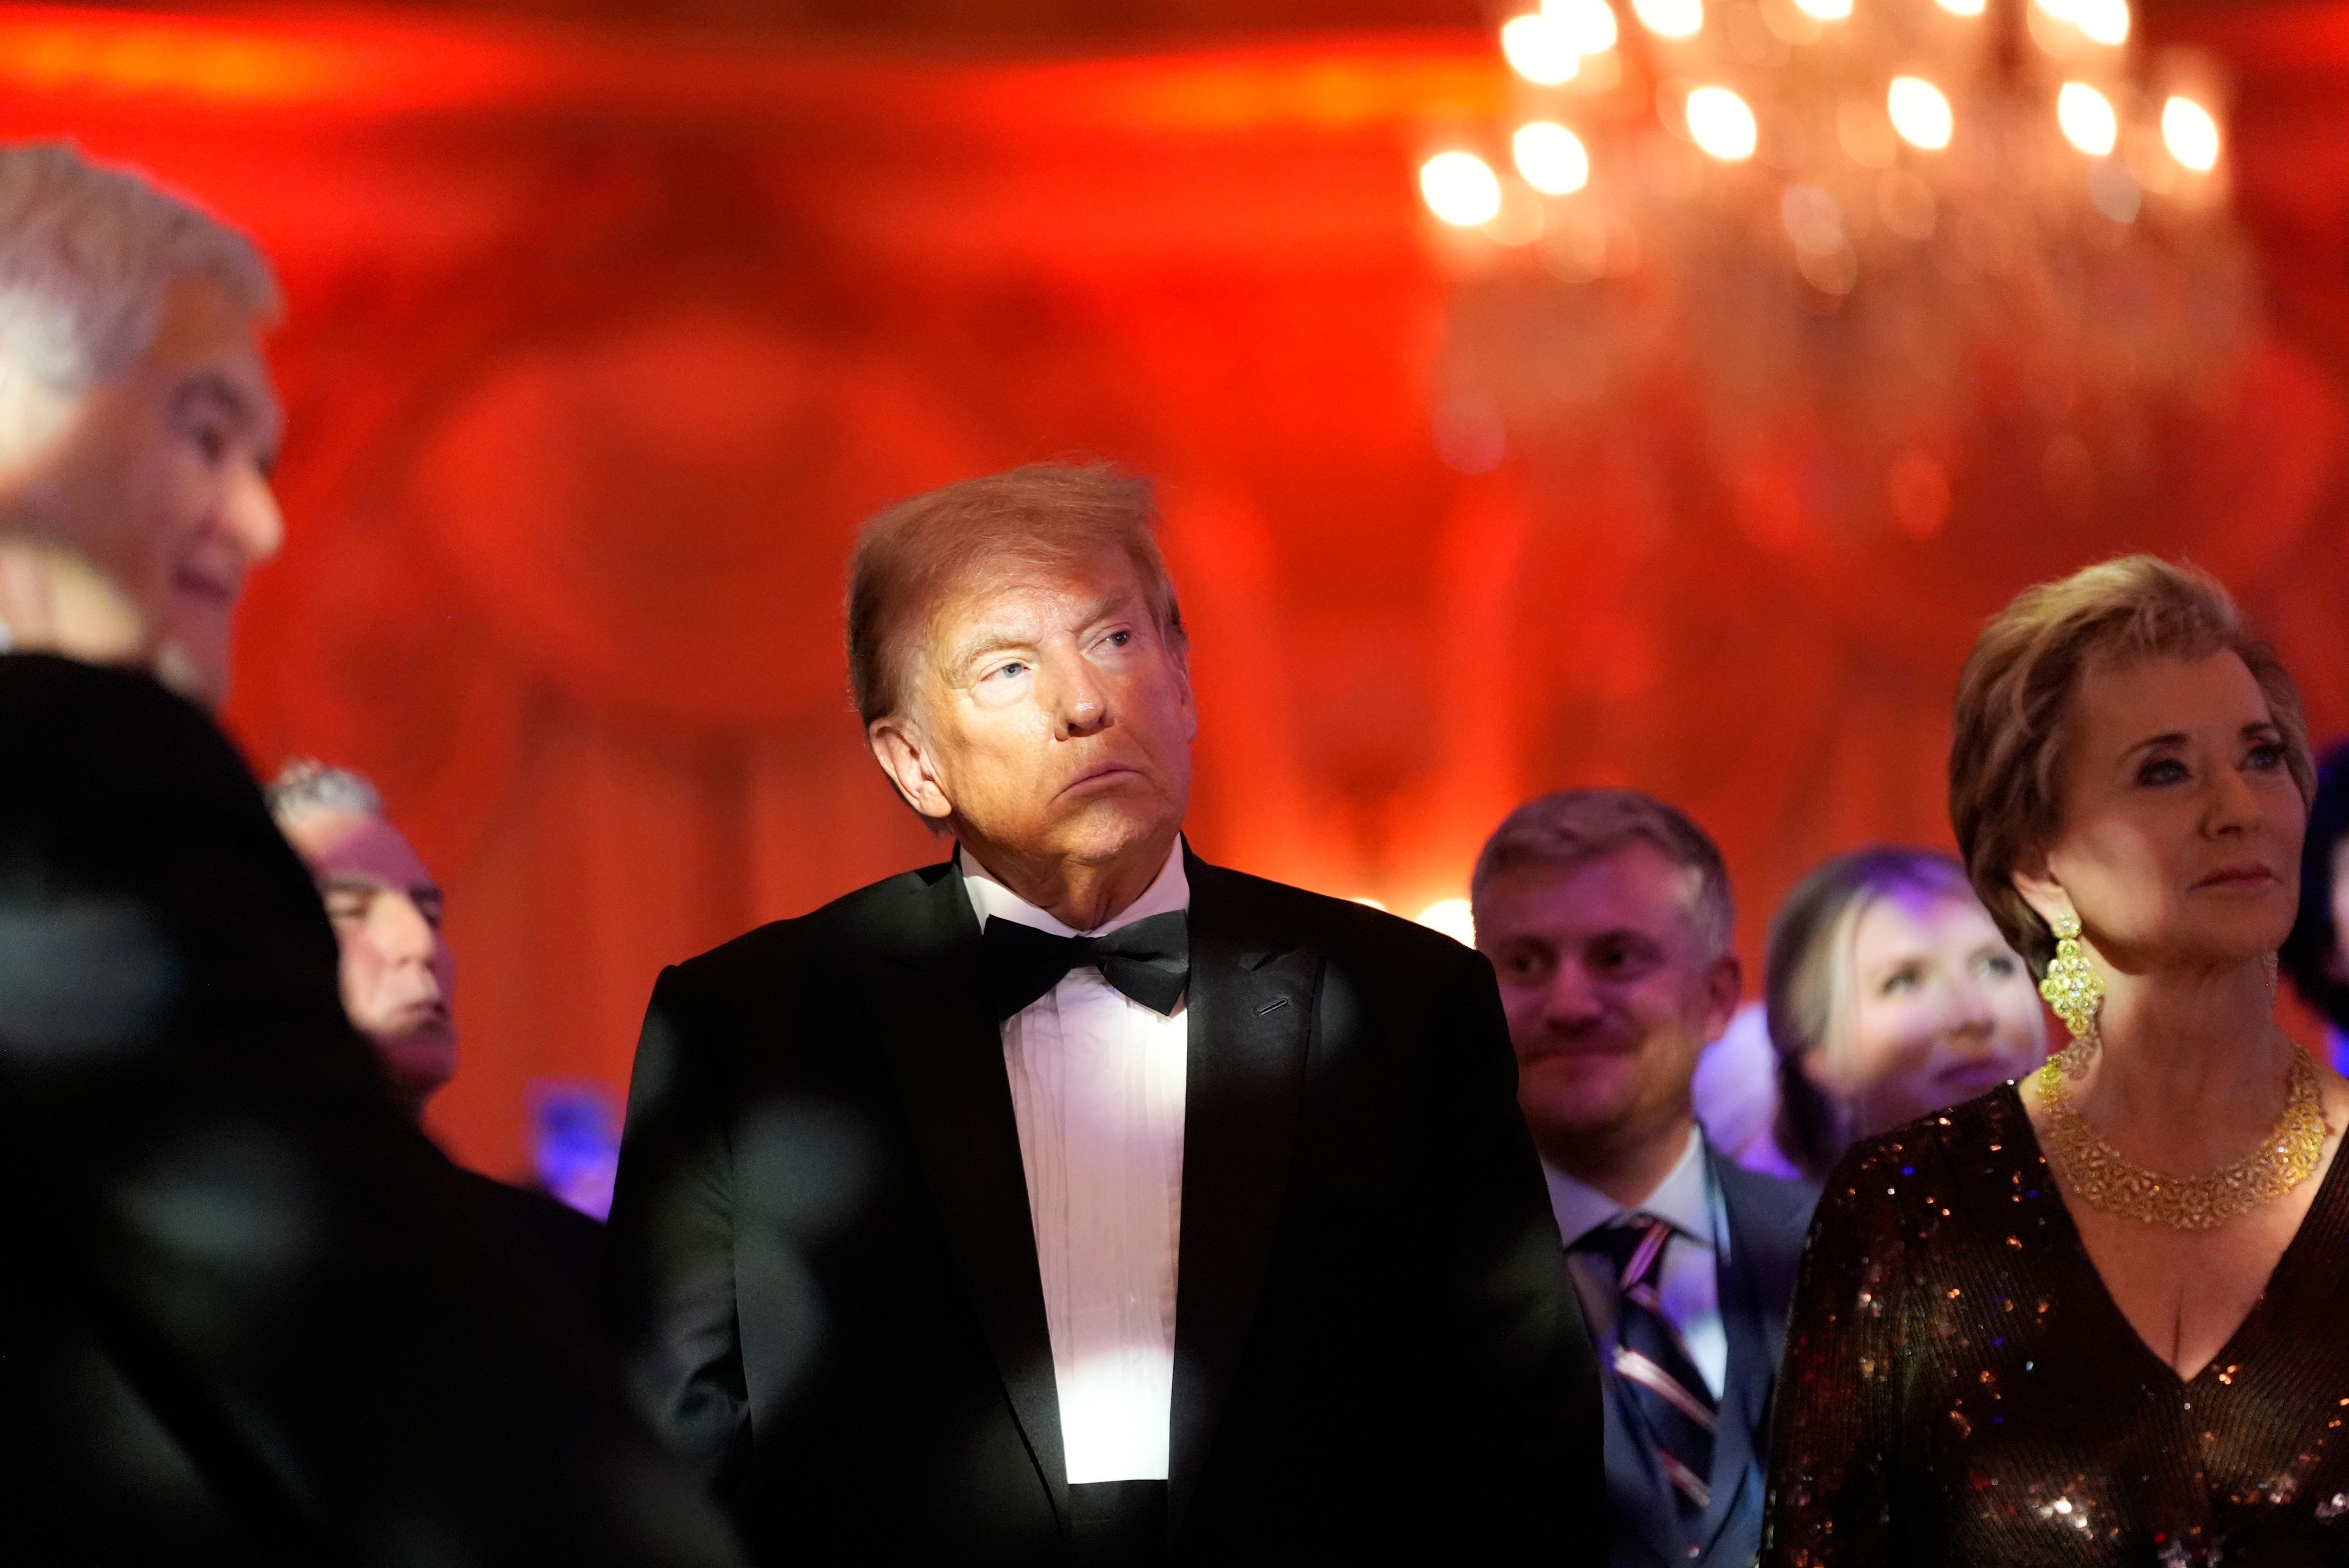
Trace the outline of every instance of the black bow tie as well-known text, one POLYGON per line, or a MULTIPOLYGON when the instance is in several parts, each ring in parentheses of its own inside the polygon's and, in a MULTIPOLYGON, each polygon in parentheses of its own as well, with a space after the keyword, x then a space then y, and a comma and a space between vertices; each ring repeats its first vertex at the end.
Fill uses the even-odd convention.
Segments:
POLYGON ((991 916, 981 932, 990 999, 999 1022, 1012 1016, 1045 995, 1071 970, 1095 967, 1116 991, 1164 1015, 1171 1015, 1187 984, 1189 967, 1186 911, 1177 910, 1143 919, 1100 937, 1063 937, 991 916))

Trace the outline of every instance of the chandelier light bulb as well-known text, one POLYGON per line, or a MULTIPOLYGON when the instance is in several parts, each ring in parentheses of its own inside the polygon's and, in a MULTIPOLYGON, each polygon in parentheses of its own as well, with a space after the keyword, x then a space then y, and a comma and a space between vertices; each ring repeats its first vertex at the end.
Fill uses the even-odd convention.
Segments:
POLYGON ((2100 45, 2116 47, 2126 40, 2130 31, 2131 16, 2128 0, 2070 0, 2069 20, 2088 38, 2100 45))
POLYGON ((1798 8, 1814 18, 1822 21, 1840 21, 1851 16, 1853 0, 1795 0, 1798 8))
POLYGON ((2048 16, 2059 22, 2072 23, 2075 20, 2080 0, 2033 0, 2038 8, 2048 16))
POLYGON ((1474 946, 1475 928, 1472 905, 1467 898, 1450 898, 1438 900, 1423 909, 1415 918, 1416 923, 1452 937, 1464 945, 1474 946))
POLYGON ((1445 223, 1463 228, 1481 226, 1500 213, 1503 194, 1497 175, 1483 159, 1471 152, 1454 151, 1432 156, 1420 168, 1421 194, 1432 213, 1445 223))
POLYGON ((1936 0, 1941 9, 1951 15, 1967 17, 1978 16, 1983 14, 1985 7, 1985 0, 1936 0))
POLYGON ((2057 100, 2057 120, 2064 138, 2082 152, 2096 157, 2110 155, 2117 140, 2117 116, 2109 99, 2095 87, 2077 81, 2068 81, 2062 85, 2057 100))
POLYGON ((1905 76, 1893 78, 1887 94, 1887 111, 1896 132, 1907 142, 1925 151, 1939 151, 1947 148, 1953 134, 1953 112, 1948 99, 1933 83, 1918 77, 1905 76))
POLYGON ((1538 11, 1512 17, 1501 29, 1501 46, 1506 61, 1523 78, 1537 86, 1557 86, 1573 78, 1580 69, 1580 58, 1568 28, 1556 18, 1538 11))
POLYGON ((1739 95, 1726 88, 1708 86, 1692 89, 1686 101, 1685 115, 1690 134, 1700 148, 1713 157, 1726 161, 1743 161, 1753 156, 1758 141, 1758 126, 1752 109, 1739 95))
POLYGON ((1537 190, 1552 196, 1569 195, 1586 186, 1589 174, 1589 159, 1584 143, 1570 129, 1552 121, 1533 121, 1519 128, 1514 134, 1511 150, 1519 174, 1537 190))
POLYGON ((1693 36, 1702 30, 1703 23, 1703 0, 1632 0, 1635 15, 1650 31, 1662 37, 1677 39, 1693 36))
POLYGON ((2173 96, 2165 103, 2161 121, 2162 139, 2172 157, 2182 166, 2199 172, 2209 172, 2216 166, 2220 150, 2220 131, 2213 116, 2201 105, 2183 96, 2173 96))
POLYGON ((1616 13, 1607 0, 1543 0, 1542 11, 1564 27, 1577 52, 1586 57, 1606 52, 1617 45, 1619 28, 1616 13))

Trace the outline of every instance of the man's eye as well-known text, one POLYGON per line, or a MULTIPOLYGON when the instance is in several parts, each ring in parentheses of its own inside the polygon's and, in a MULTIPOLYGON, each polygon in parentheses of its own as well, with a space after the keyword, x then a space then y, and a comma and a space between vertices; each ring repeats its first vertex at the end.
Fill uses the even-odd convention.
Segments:
POLYGON ((2141 767, 2137 776, 2137 782, 2141 785, 2160 785, 2182 782, 2189 776, 2188 770, 2183 763, 2174 758, 2159 758, 2148 762, 2141 767))
POLYGON ((223 461, 229 452, 230 441, 226 431, 215 426, 200 424, 191 428, 189 433, 190 439, 208 463, 216 464, 223 461))
POLYGON ((1644 953, 1629 945, 1610 945, 1595 949, 1591 958, 1591 970, 1603 976, 1618 977, 1635 972, 1644 967, 1644 953))
POLYGON ((1014 679, 1026 672, 1029 667, 1022 661, 1009 661, 990 671, 988 679, 1014 679))
POLYGON ((1114 647, 1123 648, 1129 645, 1133 639, 1132 630, 1121 629, 1111 634, 1107 639, 1114 647))

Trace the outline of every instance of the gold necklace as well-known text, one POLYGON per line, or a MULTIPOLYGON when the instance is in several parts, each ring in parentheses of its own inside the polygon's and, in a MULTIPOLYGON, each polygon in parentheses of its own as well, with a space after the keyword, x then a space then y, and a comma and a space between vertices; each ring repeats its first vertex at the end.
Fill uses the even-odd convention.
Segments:
POLYGON ((2180 1231, 2209 1231, 2287 1193, 2312 1174, 2319 1163, 2326 1133, 2317 1071, 2305 1051, 2295 1046, 2288 1074, 2288 1102, 2281 1118, 2255 1150, 2236 1162, 2196 1177, 2173 1177, 2134 1163, 2091 1128, 2072 1104, 2057 1059, 2052 1059, 2037 1073, 2040 1099, 2046 1121, 2045 1154, 2057 1175, 2087 1204, 2104 1212, 2180 1231))

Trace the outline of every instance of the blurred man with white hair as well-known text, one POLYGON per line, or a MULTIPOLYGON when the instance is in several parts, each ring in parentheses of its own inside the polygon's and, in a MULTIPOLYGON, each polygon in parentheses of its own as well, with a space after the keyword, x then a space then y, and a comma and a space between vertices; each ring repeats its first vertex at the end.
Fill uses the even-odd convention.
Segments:
POLYGON ((243 761, 204 712, 227 689, 230 618, 247 571, 278 546, 281 526, 265 482, 278 419, 256 340, 277 294, 251 243, 186 203, 59 146, 0 146, 0 635, 13 650, 0 656, 0 1563, 37 1564, 497 1562, 697 1564, 735 1561, 724 1527, 630 1416, 582 1316, 506 1242, 398 1105, 338 1004, 336 947, 309 877, 277 831, 243 761))
POLYGON ((268 483, 280 420, 258 342, 281 308, 268 265, 245 237, 129 174, 91 165, 62 144, 13 149, 0 161, 0 646, 147 667, 167 686, 209 707, 226 693, 230 620, 249 570, 280 547, 284 529, 268 483))

